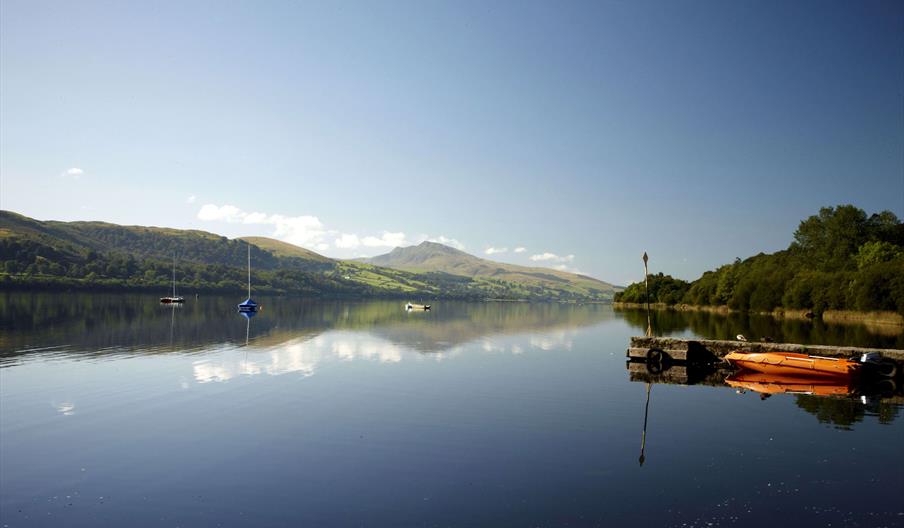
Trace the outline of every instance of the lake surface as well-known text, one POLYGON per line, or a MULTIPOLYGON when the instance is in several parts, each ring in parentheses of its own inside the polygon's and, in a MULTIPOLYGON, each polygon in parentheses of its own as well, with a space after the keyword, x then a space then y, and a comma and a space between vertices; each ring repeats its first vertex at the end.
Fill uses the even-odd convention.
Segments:
MULTIPOLYGON (((0 294, 0 526, 627 526, 904 526, 904 429, 899 388, 877 395, 830 398, 782 394, 769 398, 728 386, 705 372, 699 385, 645 384, 643 374, 629 372, 624 361, 629 337, 645 332, 646 315, 599 305, 435 302, 432 312, 404 313, 401 302, 309 302, 287 299, 261 299, 265 310, 250 320, 234 312, 237 299, 201 297, 176 308, 158 305, 152 296, 61 294, 0 294), (644 464, 639 461, 646 409, 644 464)), ((726 339, 738 333, 781 340, 903 348, 901 335, 887 329, 706 314, 657 313, 653 326, 658 334, 726 339)))

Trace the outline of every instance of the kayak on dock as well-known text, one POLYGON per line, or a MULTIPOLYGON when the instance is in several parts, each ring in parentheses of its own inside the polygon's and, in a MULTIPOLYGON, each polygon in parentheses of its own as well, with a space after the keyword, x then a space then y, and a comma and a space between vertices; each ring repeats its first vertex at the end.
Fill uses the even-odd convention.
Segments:
POLYGON ((726 355, 724 359, 733 366, 757 372, 778 375, 786 375, 802 377, 817 377, 840 378, 850 377, 858 373, 861 367, 861 363, 846 359, 815 356, 810 356, 805 354, 785 352, 744 353, 736 351, 726 355))

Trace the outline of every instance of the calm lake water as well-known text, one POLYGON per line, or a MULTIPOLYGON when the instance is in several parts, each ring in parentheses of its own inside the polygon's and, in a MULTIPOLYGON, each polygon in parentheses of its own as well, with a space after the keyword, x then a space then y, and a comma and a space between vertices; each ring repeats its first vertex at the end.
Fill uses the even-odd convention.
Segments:
MULTIPOLYGON (((0 294, 0 526, 760 526, 904 526, 904 426, 899 389, 865 398, 777 395, 767 399, 730 387, 708 372, 693 386, 645 382, 644 374, 626 369, 625 352, 630 336, 645 332, 646 315, 597 305, 437 302, 428 313, 404 313, 401 302, 312 302, 263 298, 264 311, 249 321, 234 311, 235 299, 201 297, 176 308, 159 306, 151 296, 60 294, 0 294), (648 412, 643 466, 639 463, 645 408, 648 412)), ((727 338, 739 333, 782 340, 904 348, 901 336, 885 329, 706 314, 657 313, 654 325, 658 334, 727 338)))

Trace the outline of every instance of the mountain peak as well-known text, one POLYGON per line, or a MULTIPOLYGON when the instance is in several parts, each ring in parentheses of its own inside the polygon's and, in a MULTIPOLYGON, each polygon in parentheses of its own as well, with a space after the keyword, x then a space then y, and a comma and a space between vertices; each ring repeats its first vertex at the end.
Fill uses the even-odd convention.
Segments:
POLYGON ((411 247, 425 249, 430 249, 440 251, 444 251, 450 253, 463 253, 457 249, 452 247, 438 242, 428 241, 424 241, 419 244, 415 246, 408 246, 411 247))
POLYGON ((568 273, 552 269, 521 266, 487 260, 437 242, 425 241, 415 246, 397 247, 388 253, 370 258, 364 261, 374 265, 421 273, 426 272, 440 272, 452 275, 490 280, 506 281, 522 285, 526 288, 545 288, 558 291, 567 295, 572 294, 597 296, 602 298, 613 293, 616 288, 609 284, 587 276, 568 273))

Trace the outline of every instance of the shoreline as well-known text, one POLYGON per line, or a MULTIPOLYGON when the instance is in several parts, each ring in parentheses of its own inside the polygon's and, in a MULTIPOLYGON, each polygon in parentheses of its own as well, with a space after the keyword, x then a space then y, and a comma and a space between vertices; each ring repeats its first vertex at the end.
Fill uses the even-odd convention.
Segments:
MULTIPOLYGON (((888 311, 827 310, 821 316, 814 314, 811 310, 778 308, 770 312, 748 312, 749 314, 770 316, 780 319, 805 320, 820 319, 824 322, 838 324, 852 324, 879 325, 889 327, 900 327, 904 330, 904 316, 896 312, 888 311)), ((650 308, 658 310, 666 310, 687 312, 692 311, 716 313, 720 314, 743 313, 739 310, 736 310, 724 305, 718 306, 702 306, 685 304, 669 305, 662 303, 651 303, 650 308)), ((614 309, 645 309, 646 305, 641 303, 612 302, 614 309)))

